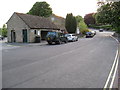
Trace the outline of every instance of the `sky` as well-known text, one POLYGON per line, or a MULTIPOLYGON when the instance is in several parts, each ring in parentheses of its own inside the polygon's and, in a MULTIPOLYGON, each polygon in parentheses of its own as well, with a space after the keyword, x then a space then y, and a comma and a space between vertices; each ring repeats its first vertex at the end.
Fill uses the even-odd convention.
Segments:
POLYGON ((97 0, 1 0, 0 3, 0 28, 7 22, 14 12, 25 13, 26 13, 31 9, 35 2, 46 1, 49 5, 50 3, 50 7, 52 8, 53 13, 59 16, 61 16, 65 18, 68 12, 69 13, 73 13, 74 16, 81 15, 83 18, 84 16, 84 15, 89 13, 96 12, 97 6, 97 0))

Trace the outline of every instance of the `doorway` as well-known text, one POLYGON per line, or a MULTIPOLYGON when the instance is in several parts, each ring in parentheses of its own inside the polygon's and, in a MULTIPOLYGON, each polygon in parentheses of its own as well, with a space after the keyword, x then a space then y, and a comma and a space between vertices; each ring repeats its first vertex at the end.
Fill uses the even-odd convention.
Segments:
POLYGON ((15 30, 11 30, 11 42, 16 42, 16 37, 15 30))
POLYGON ((47 36, 48 31, 41 31, 41 39, 44 40, 46 39, 46 34, 47 36))
POLYGON ((23 43, 27 43, 27 29, 23 29, 23 33, 22 31, 23 37, 23 43))

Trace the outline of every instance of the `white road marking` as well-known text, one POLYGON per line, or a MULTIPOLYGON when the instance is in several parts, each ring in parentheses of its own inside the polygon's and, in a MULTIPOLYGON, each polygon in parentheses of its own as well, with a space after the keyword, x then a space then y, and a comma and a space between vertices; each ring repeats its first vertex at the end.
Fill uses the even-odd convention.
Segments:
POLYGON ((109 82, 114 68, 115 66, 116 61, 117 63, 118 51, 117 49, 116 55, 114 61, 114 62, 110 71, 109 75, 105 84, 104 89, 107 88, 109 82))
MULTIPOLYGON (((110 72, 104 87, 104 90, 107 88, 109 88, 109 90, 111 90, 112 87, 113 87, 114 81, 115 80, 115 76, 116 76, 117 68, 118 68, 118 59, 119 59, 119 56, 118 55, 119 53, 118 49, 117 49, 116 55, 110 72), (111 80, 110 86, 108 87, 108 84, 111 78, 112 77, 112 80, 111 80), (113 76, 112 76, 112 73, 113 73, 113 76), (113 71, 113 70, 115 70, 113 71), (116 66, 115 66, 116 65, 116 66), (114 73, 113 72, 114 72, 114 73)), ((119 44, 119 41, 116 38, 111 35, 110 35, 113 39, 116 40, 117 43, 119 44)))
POLYGON ((111 35, 110 36, 118 42, 116 43, 119 43, 118 39, 117 39, 111 35))
POLYGON ((116 64, 115 70, 113 76, 110 86, 111 89, 113 86, 113 82, 114 84, 115 77, 117 70, 118 66, 118 62, 119 58, 118 57, 116 64))

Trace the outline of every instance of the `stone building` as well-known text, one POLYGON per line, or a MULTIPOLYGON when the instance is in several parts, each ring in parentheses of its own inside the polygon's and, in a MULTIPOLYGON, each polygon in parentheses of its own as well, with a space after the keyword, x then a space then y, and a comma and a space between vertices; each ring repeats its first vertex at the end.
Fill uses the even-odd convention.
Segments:
POLYGON ((8 33, 8 42, 19 42, 30 43, 35 42, 35 38, 36 36, 40 36, 41 37, 39 38, 44 40, 48 31, 60 31, 60 28, 52 22, 47 18, 36 16, 25 14, 21 13, 17 13, 15 12, 8 21, 7 23, 8 33))

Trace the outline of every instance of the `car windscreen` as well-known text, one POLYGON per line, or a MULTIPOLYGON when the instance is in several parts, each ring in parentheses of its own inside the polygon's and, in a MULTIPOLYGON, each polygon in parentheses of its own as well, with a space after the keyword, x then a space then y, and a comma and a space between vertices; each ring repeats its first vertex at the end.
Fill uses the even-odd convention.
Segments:
POLYGON ((91 34, 91 32, 86 32, 86 34, 91 34))
POLYGON ((66 37, 71 37, 71 35, 69 34, 65 34, 66 37))
POLYGON ((55 36, 56 34, 56 32, 48 32, 47 34, 47 38, 49 36, 55 36))
POLYGON ((74 34, 71 36, 76 36, 74 34))

